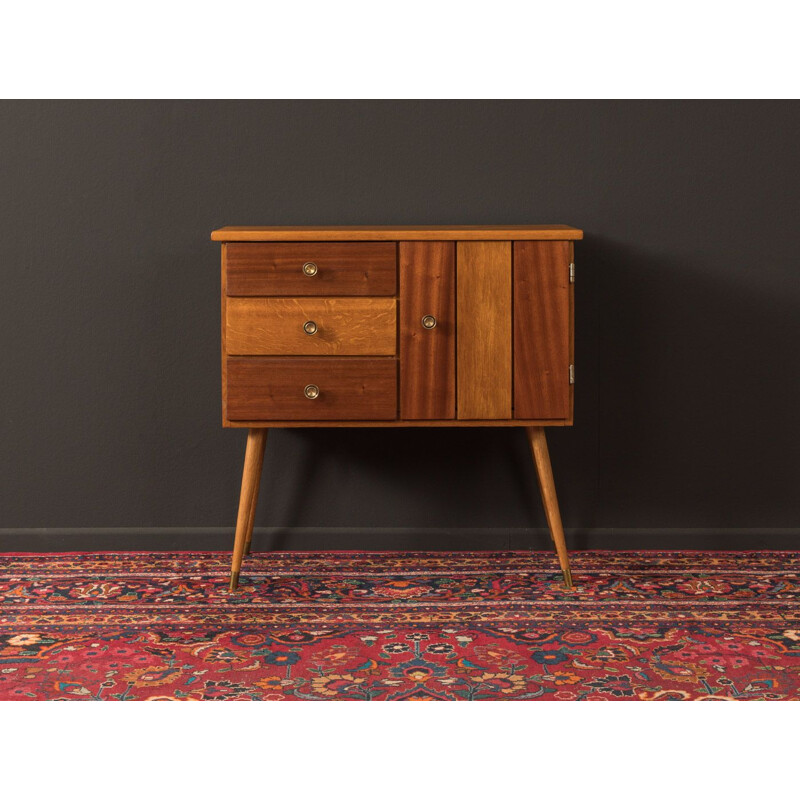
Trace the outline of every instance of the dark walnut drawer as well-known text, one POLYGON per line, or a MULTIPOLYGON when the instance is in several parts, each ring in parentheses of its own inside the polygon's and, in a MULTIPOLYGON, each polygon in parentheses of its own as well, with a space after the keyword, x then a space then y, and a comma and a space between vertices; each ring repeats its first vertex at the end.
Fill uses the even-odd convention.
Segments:
POLYGON ((333 298, 233 297, 226 300, 226 352, 230 355, 394 355, 396 351, 397 316, 395 299, 379 297, 333 298))
POLYGON ((306 243, 281 242, 277 243, 229 243, 226 247, 226 292, 228 296, 259 296, 374 295, 381 296, 394 295, 396 291, 396 246, 394 242, 336 242, 306 243))
POLYGON ((252 357, 228 357, 226 362, 227 384, 227 418, 234 421, 258 421, 273 420, 296 421, 338 420, 389 420, 397 418, 397 361, 393 358, 306 358, 252 357))

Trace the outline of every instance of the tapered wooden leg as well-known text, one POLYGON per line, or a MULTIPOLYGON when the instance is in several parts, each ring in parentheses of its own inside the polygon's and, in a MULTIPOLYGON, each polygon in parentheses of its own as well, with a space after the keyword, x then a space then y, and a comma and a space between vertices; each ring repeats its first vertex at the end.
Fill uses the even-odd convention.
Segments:
POLYGON ((237 590, 239 576, 246 543, 251 536, 258 489, 260 483, 267 429, 263 428, 251 428, 248 434, 237 520, 237 524, 231 570, 230 591, 237 590))
POLYGON ((250 505, 250 512, 247 527, 247 535, 244 552, 245 557, 250 553, 254 526, 255 514, 259 495, 260 483, 260 477, 268 431, 265 427, 263 430, 263 437, 260 444, 259 465, 259 476, 255 483, 252 494, 252 499, 250 505))
POLYGON ((561 517, 558 505, 548 448, 544 429, 540 427, 527 427, 526 432, 536 467, 539 484, 546 516, 551 535, 555 545, 566 587, 571 589, 573 584, 561 517))

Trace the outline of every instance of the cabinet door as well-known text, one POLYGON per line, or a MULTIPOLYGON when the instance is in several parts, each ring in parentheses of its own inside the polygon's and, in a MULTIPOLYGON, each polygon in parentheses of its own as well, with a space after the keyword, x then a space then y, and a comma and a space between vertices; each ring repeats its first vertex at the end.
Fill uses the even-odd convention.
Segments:
POLYGON ((399 242, 400 293, 399 298, 400 340, 400 417, 407 420, 428 419, 453 419, 455 414, 455 246, 453 242, 415 242, 399 242))
POLYGON ((566 419, 571 416, 570 407, 571 388, 569 382, 571 313, 571 296, 569 279, 570 243, 563 241, 516 241, 514 247, 514 417, 520 419, 566 419))

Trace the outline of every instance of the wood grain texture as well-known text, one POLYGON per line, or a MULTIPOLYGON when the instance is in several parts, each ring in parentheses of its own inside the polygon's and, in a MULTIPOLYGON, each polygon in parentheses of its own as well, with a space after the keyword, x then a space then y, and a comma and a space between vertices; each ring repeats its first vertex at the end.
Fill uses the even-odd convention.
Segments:
POLYGON ((509 419, 512 414, 512 318, 511 241, 485 241, 469 242, 459 241, 457 245, 457 414, 459 419, 509 419))
POLYGON ((394 295, 396 291, 396 245, 392 243, 360 242, 271 242, 267 243, 236 243, 228 245, 227 262, 227 291, 229 296, 255 296, 264 295, 293 296, 394 295), (311 277, 303 273, 303 266, 307 261, 317 265, 317 273, 311 277))
POLYGON ((335 298, 229 297, 226 304, 226 350, 229 355, 394 355, 396 350, 397 315, 395 298, 335 298), (305 332, 303 325, 311 321, 317 325, 316 333, 310 335, 305 332))
POLYGON ((451 419, 455 417, 455 340, 455 245, 451 242, 399 242, 400 324, 400 416, 404 419, 451 419), (422 326, 422 318, 427 315, 435 316, 437 322, 436 327, 429 330, 422 326))
POLYGON ((570 246, 568 242, 518 242, 514 246, 514 416, 521 419, 552 418, 566 418, 570 416, 570 389, 569 378, 570 350, 570 285, 569 280, 570 246))
POLYGON ((472 225, 454 226, 337 226, 328 227, 308 226, 231 226, 218 229, 211 233, 212 241, 243 242, 280 241, 397 241, 426 240, 430 241, 447 240, 575 240, 584 238, 581 230, 562 224, 547 225, 477 226, 472 225))
MULTIPOLYGON (((569 363, 575 366, 575 282, 569 283, 569 363)), ((569 387, 569 399, 568 424, 572 425, 574 417, 574 391, 575 387, 572 383, 569 387)), ((574 243, 569 241, 569 259, 570 263, 574 263, 574 243)))
POLYGON ((229 357, 227 365, 228 385, 228 416, 230 420, 300 420, 312 422, 323 420, 387 420, 397 418, 397 361, 393 358, 330 357, 316 358, 251 357, 229 357), (319 396, 311 401, 304 394, 304 389, 309 383, 319 387, 319 396))

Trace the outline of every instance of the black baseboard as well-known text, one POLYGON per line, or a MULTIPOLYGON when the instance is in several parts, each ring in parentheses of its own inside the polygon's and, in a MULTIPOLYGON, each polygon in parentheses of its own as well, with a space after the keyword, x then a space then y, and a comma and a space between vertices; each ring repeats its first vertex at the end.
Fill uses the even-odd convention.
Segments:
MULTIPOLYGON (((256 528, 253 539, 253 551, 312 550, 387 550, 410 551, 441 550, 544 550, 552 547, 547 530, 532 528, 414 528, 256 528)), ((213 528, 0 528, 0 552, 121 551, 230 551, 233 543, 233 529, 228 527, 213 528)), ((800 550, 800 529, 792 528, 600 528, 596 529, 568 529, 565 533, 570 550, 669 550, 692 549, 715 550, 800 550)))

